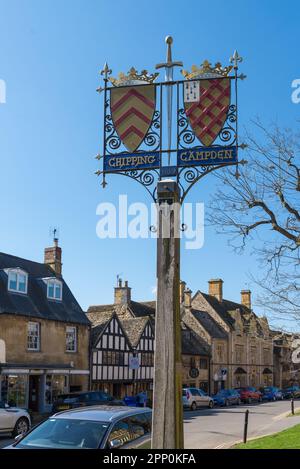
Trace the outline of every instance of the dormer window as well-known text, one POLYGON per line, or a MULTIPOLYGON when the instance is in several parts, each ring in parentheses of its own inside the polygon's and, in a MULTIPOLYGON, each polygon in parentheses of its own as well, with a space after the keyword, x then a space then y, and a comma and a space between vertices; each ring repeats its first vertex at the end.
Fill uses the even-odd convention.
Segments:
POLYGON ((57 301, 61 301, 62 299, 62 282, 56 279, 49 279, 51 280, 47 280, 47 295, 48 299, 52 299, 57 301))
POLYGON ((27 294, 28 278, 28 274, 22 270, 20 269, 11 269, 7 271, 8 275, 8 291, 20 293, 27 294))

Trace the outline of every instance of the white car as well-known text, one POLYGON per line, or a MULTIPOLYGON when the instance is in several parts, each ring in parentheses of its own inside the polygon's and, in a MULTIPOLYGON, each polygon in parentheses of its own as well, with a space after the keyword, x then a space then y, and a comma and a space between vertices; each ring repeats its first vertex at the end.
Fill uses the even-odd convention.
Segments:
POLYGON ((11 407, 7 404, 0 400, 0 434, 6 434, 11 433, 13 436, 22 435, 29 431, 31 425, 31 421, 30 416, 26 410, 19 408, 15 407, 11 407))
POLYGON ((213 408, 214 404, 213 398, 207 395, 202 389, 196 388, 184 388, 182 392, 182 397, 183 407, 194 411, 201 407, 206 407, 213 408))

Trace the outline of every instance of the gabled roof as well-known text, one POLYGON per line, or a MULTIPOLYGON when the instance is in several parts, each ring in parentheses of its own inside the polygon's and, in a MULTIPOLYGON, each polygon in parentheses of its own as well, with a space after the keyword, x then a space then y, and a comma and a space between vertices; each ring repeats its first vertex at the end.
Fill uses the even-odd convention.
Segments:
POLYGON ((125 332, 132 346, 135 347, 137 346, 139 342, 144 330, 146 326, 149 321, 149 316, 144 316, 146 317, 141 317, 124 320, 121 320, 122 325, 125 332))
POLYGON ((225 330, 212 318, 210 314, 204 311, 200 311, 198 310, 192 309, 192 313, 196 320, 201 324, 211 337, 216 338, 222 339, 226 339, 227 338, 227 334, 225 330))
POLYGON ((26 316, 36 318, 89 325, 90 323, 63 278, 57 276, 51 268, 46 264, 35 262, 18 257, 3 253, 0 253, 0 314, 9 314, 26 316), (8 292, 7 285, 8 278, 4 270, 9 268, 19 268, 28 273, 28 290, 27 295, 18 293, 8 292), (47 278, 58 278, 63 284, 63 296, 62 301, 56 301, 47 299, 47 286, 42 279, 47 278))
MULTIPOLYGON (((224 322, 232 328, 234 324, 234 320, 228 312, 228 310, 231 310, 228 303, 233 303, 226 300, 219 302, 214 296, 206 294, 202 292, 200 292, 205 299, 215 310, 224 321, 224 322)), ((232 308, 232 310, 238 308, 236 307, 237 308, 232 308)))
POLYGON ((98 318, 96 322, 92 321, 92 319, 88 314, 88 316, 92 323, 91 334, 91 341, 92 347, 96 346, 99 339, 102 334, 112 318, 114 314, 113 312, 103 312, 98 318))

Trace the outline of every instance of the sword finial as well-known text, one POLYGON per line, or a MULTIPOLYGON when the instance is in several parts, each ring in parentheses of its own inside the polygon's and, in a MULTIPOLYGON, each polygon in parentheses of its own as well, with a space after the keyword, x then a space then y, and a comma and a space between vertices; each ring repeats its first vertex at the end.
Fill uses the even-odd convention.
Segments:
POLYGON ((171 83, 167 85, 167 107, 168 129, 168 162, 170 165, 170 160, 172 136, 172 103, 173 99, 172 92, 173 91, 171 82, 173 81, 173 69, 176 65, 182 67, 183 63, 180 61, 172 61, 172 52, 171 47, 173 42, 173 38, 169 35, 164 39, 167 45, 167 49, 166 62, 164 63, 160 63, 156 65, 156 69, 165 68, 165 81, 171 83))
POLYGON ((160 63, 156 65, 156 69, 165 68, 166 70, 166 81, 172 80, 173 76, 173 67, 178 66, 183 66, 183 63, 180 61, 172 61, 172 52, 171 48, 173 41, 173 40, 172 36, 167 35, 169 36, 166 36, 165 41, 167 45, 167 49, 166 62, 164 63, 160 63))

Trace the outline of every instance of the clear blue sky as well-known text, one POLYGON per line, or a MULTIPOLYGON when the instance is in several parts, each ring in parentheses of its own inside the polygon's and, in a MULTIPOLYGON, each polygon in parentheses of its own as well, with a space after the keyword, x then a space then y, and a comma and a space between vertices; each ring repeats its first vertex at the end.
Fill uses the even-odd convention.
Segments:
MULTIPOLYGON (((299 116, 300 106, 291 103, 291 81, 300 77, 300 66, 297 48, 299 41, 299 3, 295 1, 206 1, 192 0, 188 2, 163 0, 140 1, 46 0, 0 0, 0 78, 7 84, 7 104, 0 104, 0 159, 1 163, 0 206, 1 220, 0 251, 39 261, 43 260, 43 248, 50 243, 49 226, 58 225, 60 230, 60 243, 63 249, 64 276, 84 309, 91 304, 111 302, 117 273, 122 273, 132 286, 134 299, 153 299, 152 290, 155 285, 155 240, 99 240, 96 236, 96 206, 103 201, 116 202, 119 192, 128 194, 130 202, 141 201, 150 202, 146 192, 134 182, 118 176, 109 176, 107 189, 103 191, 94 175, 97 165, 93 157, 98 153, 101 143, 101 99, 94 90, 100 85, 99 71, 107 60, 115 75, 120 71, 126 71, 133 65, 140 70, 146 68, 153 72, 155 64, 165 59, 165 36, 170 33, 174 38, 173 58, 183 61, 185 70, 207 59, 225 64, 235 48, 245 58, 241 69, 248 77, 240 86, 240 125, 247 125, 250 119, 258 115, 267 123, 274 120, 285 126, 294 125, 299 116)), ((193 290, 200 289, 206 291, 208 278, 223 277, 226 298, 239 300, 239 290, 249 286, 247 274, 258 270, 255 259, 247 253, 242 256, 232 254, 224 237, 217 236, 213 229, 207 228, 204 248, 198 251, 182 251, 182 276, 193 290)), ((208 177, 190 193, 188 201, 207 202, 214 189, 214 178, 208 177)))

